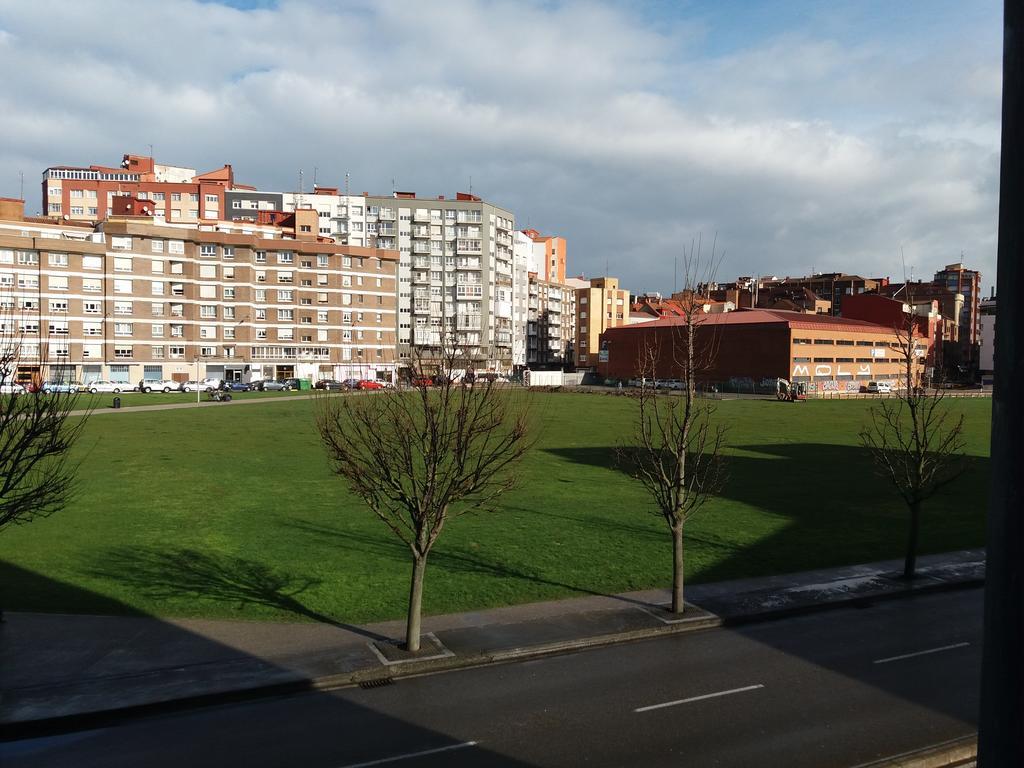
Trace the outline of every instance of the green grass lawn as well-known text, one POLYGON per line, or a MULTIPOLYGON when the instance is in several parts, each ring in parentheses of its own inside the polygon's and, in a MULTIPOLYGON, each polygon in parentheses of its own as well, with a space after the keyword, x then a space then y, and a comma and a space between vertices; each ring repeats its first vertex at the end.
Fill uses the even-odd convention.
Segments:
MULTIPOLYGON (((313 400, 264 407, 187 409, 118 415, 91 420, 79 446, 81 487, 68 510, 0 534, 0 602, 8 609, 77 612, 138 612, 160 615, 292 620, 325 617, 349 623, 403 616, 408 587, 409 553, 330 472, 312 425, 313 400)), ((614 467, 613 447, 630 434, 633 403, 624 397, 563 393, 537 396, 545 427, 538 445, 518 470, 519 484, 494 511, 454 519, 435 547, 427 572, 425 611, 437 613, 559 597, 668 586, 672 553, 667 531, 638 484, 614 467)), ((687 529, 687 570, 690 583, 784 572, 902 556, 906 514, 886 483, 876 475, 855 437, 871 403, 863 401, 813 401, 795 404, 737 399, 720 403, 716 417, 729 425, 729 479, 725 490, 687 529)), ((927 553, 983 545, 987 487, 990 401, 950 400, 950 406, 965 413, 971 470, 926 507, 921 548, 927 553)), ((151 403, 163 395, 135 396, 151 403)))

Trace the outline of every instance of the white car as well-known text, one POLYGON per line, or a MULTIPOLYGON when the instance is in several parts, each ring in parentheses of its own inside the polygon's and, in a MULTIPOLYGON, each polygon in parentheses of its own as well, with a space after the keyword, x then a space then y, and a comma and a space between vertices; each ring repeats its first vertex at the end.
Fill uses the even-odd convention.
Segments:
POLYGON ((85 384, 82 388, 93 394, 100 393, 119 393, 132 390, 133 389, 129 384, 120 382, 115 382, 104 380, 96 380, 85 384))
POLYGON ((156 392, 178 392, 183 391, 183 386, 181 382, 170 380, 157 380, 153 381, 144 381, 141 386, 141 391, 145 393, 156 392))
POLYGON ((5 382, 0 385, 0 394, 23 394, 25 390, 24 386, 16 382, 5 382))
POLYGON ((880 381, 876 382, 872 381, 867 384, 866 390, 868 393, 887 394, 891 394, 891 383, 884 381, 880 381))

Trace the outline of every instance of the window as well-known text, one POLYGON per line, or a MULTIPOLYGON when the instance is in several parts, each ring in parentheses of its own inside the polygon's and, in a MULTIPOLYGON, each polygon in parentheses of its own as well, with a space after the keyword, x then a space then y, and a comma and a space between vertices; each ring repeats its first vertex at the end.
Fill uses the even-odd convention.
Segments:
POLYGON ((278 309, 277 314, 278 321, 292 321, 294 317, 294 313, 292 309, 278 309))
POLYGON ((164 307, 163 303, 156 302, 151 304, 151 315, 155 317, 163 316, 164 312, 164 307))
POLYGON ((96 256, 82 256, 82 265, 83 269, 98 270, 102 269, 102 257, 96 256))
POLYGON ((199 200, 199 194, 197 193, 189 193, 189 200, 192 202, 198 202, 199 200))
POLYGON ((278 272, 278 283, 293 283, 293 272, 278 272))
POLYGON ((260 264, 265 264, 267 261, 267 256, 265 251, 255 251, 254 256, 254 262, 260 264))
POLYGON ((199 287, 199 298, 217 298, 217 286, 212 284, 201 284, 199 287))
POLYGON ((277 290, 277 300, 282 303, 287 302, 293 302, 293 290, 277 290))
POLYGON ((50 266, 67 267, 68 265, 68 255, 65 253, 50 253, 48 256, 48 262, 50 266))
POLYGON ((68 276, 51 276, 48 277, 48 285, 51 290, 68 290, 68 276))
POLYGON ((115 336, 131 336, 133 332, 133 323, 114 323, 114 330, 115 336))
POLYGON ((185 251, 184 246, 184 242, 179 240, 171 240, 167 242, 167 249, 168 253, 175 254, 184 254, 185 251))
POLYGON ((151 324, 151 337, 159 338, 164 336, 164 324, 151 324))
POLYGON ((226 280, 234 280, 234 267, 223 267, 223 278, 226 280))
POLYGON ((256 340, 267 340, 267 330, 264 328, 257 328, 256 331, 256 340))
POLYGON ((307 297, 300 297, 300 302, 299 300, 300 305, 307 306, 311 305, 312 303, 312 299, 307 297))
POLYGON ((317 303, 328 303, 328 294, 325 292, 318 292, 317 295, 317 303))
POLYGON ((294 334, 293 329, 289 328, 282 328, 277 330, 277 336, 279 340, 294 340, 294 334))
POLYGON ((102 331, 101 324, 86 322, 82 324, 82 331, 84 336, 97 336, 102 335, 102 331))
POLYGON ((280 264, 292 264, 294 261, 294 254, 289 251, 283 251, 278 253, 277 258, 277 262, 280 264))
POLYGON ((161 274, 164 272, 164 262, 159 260, 151 260, 151 272, 161 274))
POLYGON ((328 255, 317 255, 317 267, 324 268, 328 267, 328 255))
POLYGON ((342 287, 349 287, 352 285, 351 276, 347 275, 342 275, 342 287))
POLYGON ((218 203, 218 199, 217 195, 213 194, 205 194, 205 204, 212 204, 216 205, 218 203))
POLYGON ((114 257, 114 271, 123 272, 132 272, 132 258, 114 257))
POLYGON ((185 354, 185 346, 170 346, 168 350, 170 358, 183 358, 185 354))
POLYGON ((114 351, 114 357, 124 359, 133 357, 133 346, 115 346, 114 351))
POLYGON ((51 299, 49 302, 49 311, 52 313, 67 313, 68 309, 68 304, 67 300, 57 300, 51 299))
POLYGON ((180 324, 172 324, 170 327, 170 336, 172 337, 179 338, 183 337, 184 326, 180 324))
POLYGON ((226 300, 233 300, 235 297, 235 288, 230 286, 222 288, 223 294, 223 298, 226 300))
POLYGON ((173 192, 175 193, 171 193, 171 198, 172 202, 180 202, 182 199, 182 194, 179 192, 173 192))
POLYGON ((255 289, 255 300, 259 302, 266 302, 266 289, 255 289))
POLYGON ((164 253, 164 240, 155 239, 151 241, 151 249, 152 253, 164 253))
POLYGON ((256 308, 255 311, 255 320, 266 320, 266 309, 262 308, 256 308))
POLYGON ((114 293, 132 293, 132 281, 130 280, 119 279, 114 281, 114 293))
POLYGON ((223 330, 223 339, 235 339, 235 327, 224 327, 223 330))
POLYGON ((132 249, 132 237, 115 236, 111 236, 111 249, 128 250, 132 249))
POLYGON ((217 275, 217 266, 214 264, 201 264, 199 267, 199 277, 205 279, 216 279, 217 275))
POLYGON ((200 305, 200 318, 216 318, 217 314, 217 309, 216 305, 200 305))
POLYGON ((155 345, 151 347, 151 357, 155 359, 160 359, 164 358, 164 351, 165 349, 163 345, 155 345))
POLYGON ((216 347, 210 346, 204 346, 200 348, 200 355, 202 356, 211 357, 216 355, 216 347))
POLYGON ((267 273, 264 271, 255 271, 255 277, 257 282, 266 282, 267 278, 267 273))
POLYGON ((235 319, 235 306, 226 306, 222 308, 222 314, 224 319, 235 319))
MULTIPOLYGON (((328 323, 328 311, 322 310, 317 312, 317 323, 328 323)), ((343 322, 350 323, 351 321, 351 313, 344 313, 343 322)))
POLYGON ((216 257, 216 245, 210 244, 201 244, 200 247, 200 257, 216 257))
POLYGON ((151 281, 151 287, 152 295, 164 295, 164 283, 159 281, 151 281))
POLYGON ((200 338, 205 339, 214 339, 217 337, 216 330, 216 326, 204 325, 200 327, 200 338))
POLYGON ((132 302, 128 301, 114 301, 114 315, 132 315, 132 302))
POLYGON ((233 259, 235 255, 235 251, 234 246, 222 246, 222 257, 225 259, 233 259))

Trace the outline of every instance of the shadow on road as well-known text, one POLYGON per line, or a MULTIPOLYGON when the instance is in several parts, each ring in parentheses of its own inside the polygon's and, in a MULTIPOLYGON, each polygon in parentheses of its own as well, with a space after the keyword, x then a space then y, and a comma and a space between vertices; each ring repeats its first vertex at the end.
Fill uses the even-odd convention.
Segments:
MULTIPOLYGON (((475 735, 460 732, 457 722, 445 731, 386 715, 372 704, 379 691, 351 689, 332 693, 311 690, 299 696, 264 699, 250 706, 207 707, 165 716, 158 711, 138 720, 130 716, 100 717, 68 721, 49 730, 0 721, 0 762, 7 768, 46 766, 50 768, 135 768, 140 765, 155 767, 245 765, 249 767, 295 765, 330 768, 438 749, 437 759, 416 764, 487 765, 502 768, 529 768, 529 764, 492 752, 485 747, 459 748, 475 735)), ((242 662, 240 651, 138 611, 109 598, 0 562, 0 576, 13 576, 41 591, 72 593, 86 605, 106 608, 106 612, 123 618, 14 613, 0 627, 0 691, 5 713, 18 702, 42 696, 41 701, 68 701, 60 693, 66 683, 78 690, 91 678, 97 681, 85 695, 97 696, 98 672, 106 660, 129 652, 128 645, 148 636, 158 635, 160 648, 168 654, 188 649, 188 655, 242 662), (124 631, 110 631, 118 621, 127 623, 124 631)), ((150 553, 134 560, 123 555, 110 563, 112 568, 136 568, 131 574, 138 579, 162 568, 161 589, 171 589, 174 577, 182 577, 182 589, 221 589, 224 598, 293 601, 304 584, 256 569, 234 560, 214 563, 188 556, 179 568, 150 553), (225 576, 223 568, 237 566, 245 573, 225 576)), ((130 684, 130 674, 122 682, 105 683, 103 700, 110 706, 118 706, 117 686, 130 684)), ((260 665, 267 677, 274 675, 273 665, 264 662, 260 665)))

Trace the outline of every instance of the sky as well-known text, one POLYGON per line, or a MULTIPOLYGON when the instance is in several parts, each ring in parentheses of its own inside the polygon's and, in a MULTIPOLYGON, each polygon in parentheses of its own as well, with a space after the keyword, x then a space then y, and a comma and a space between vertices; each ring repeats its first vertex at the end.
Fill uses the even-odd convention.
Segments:
POLYGON ((0 115, 0 196, 17 196, 22 171, 30 214, 40 209, 40 172, 50 165, 118 164, 123 153, 154 154, 156 161, 208 170, 231 162, 238 181, 271 190, 295 190, 302 169, 305 185, 343 186, 348 172, 352 191, 387 194, 394 188, 429 196, 470 190, 515 213, 517 225, 568 238, 569 274, 616 275, 629 290, 672 292, 676 263, 696 240, 716 243, 717 277, 843 271, 871 276, 924 277, 961 258, 994 285, 998 186, 1002 26, 999 0, 771 0, 559 2, 555 0, 302 0, 207 2, 187 0, 0 0, 0 115))

